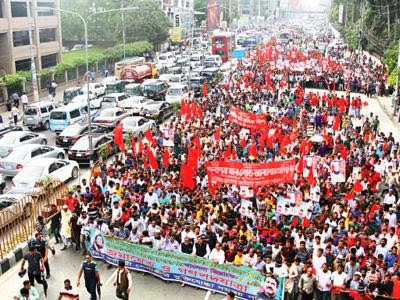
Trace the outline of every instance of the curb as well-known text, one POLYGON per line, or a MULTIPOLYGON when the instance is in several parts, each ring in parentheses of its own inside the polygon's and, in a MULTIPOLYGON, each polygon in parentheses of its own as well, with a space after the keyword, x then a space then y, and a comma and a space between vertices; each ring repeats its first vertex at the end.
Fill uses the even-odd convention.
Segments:
POLYGON ((394 123, 395 127, 399 128, 400 130, 400 125, 398 121, 397 123, 397 119, 396 121, 397 116, 393 116, 392 112, 383 104, 382 104, 380 99, 378 98, 376 98, 376 100, 379 106, 382 110, 393 123, 394 123))
POLYGON ((24 242, 16 249, 12 252, 10 253, 4 258, 0 261, 0 275, 2 275, 12 268, 13 267, 22 259, 25 254, 29 252, 28 243, 29 242, 24 242))

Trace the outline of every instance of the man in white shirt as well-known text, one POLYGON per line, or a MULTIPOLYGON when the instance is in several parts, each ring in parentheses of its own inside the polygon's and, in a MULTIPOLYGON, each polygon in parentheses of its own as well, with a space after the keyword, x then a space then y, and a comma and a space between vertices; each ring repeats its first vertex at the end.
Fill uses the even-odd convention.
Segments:
POLYGON ((132 285, 133 283, 131 275, 129 271, 125 266, 125 262, 123 261, 119 261, 118 265, 118 269, 116 271, 113 276, 115 277, 114 286, 116 286, 116 296, 120 299, 128 300, 130 291, 132 290, 132 285))
POLYGON ((119 202, 114 202, 114 204, 111 210, 112 210, 111 220, 111 224, 113 224, 121 218, 122 214, 122 210, 120 206, 119 207, 119 202))
POLYGON ((155 202, 159 207, 159 201, 158 196, 154 191, 153 187, 150 187, 148 192, 145 194, 144 198, 144 202, 147 202, 149 207, 151 207, 155 202))
POLYGON ((391 188, 388 193, 384 196, 383 202, 385 210, 388 210, 396 201, 396 195, 395 197, 394 192, 391 188))
MULTIPOLYGON (((343 267, 340 265, 338 265, 337 270, 333 272, 331 276, 332 280, 332 286, 337 287, 344 287, 347 280, 347 274, 343 272, 343 267)), ((335 300, 337 295, 333 295, 332 293, 332 300, 335 300)))
POLYGON ((257 254, 255 254, 255 250, 250 248, 249 253, 246 254, 243 261, 243 265, 245 265, 251 267, 255 264, 256 264, 257 260, 257 254))
POLYGON ((320 248, 316 251, 318 252, 314 255, 312 260, 313 266, 315 269, 316 270, 320 270, 322 267, 326 262, 326 257, 321 254, 323 254, 323 250, 324 249, 320 248))
POLYGON ((216 243, 215 247, 211 252, 209 256, 209 259, 219 264, 223 264, 225 260, 225 256, 224 252, 221 248, 221 244, 220 243, 216 243))
POLYGON ((324 299, 329 299, 330 292, 331 288, 331 273, 328 269, 328 266, 325 262, 322 266, 322 269, 316 269, 317 271, 316 279, 317 283, 317 299, 326 300, 324 299))
POLYGON ((25 92, 23 92, 21 98, 22 105, 23 109, 23 112, 25 112, 29 102, 29 100, 25 92))
POLYGON ((387 246, 387 242, 386 238, 382 238, 379 245, 377 245, 374 255, 377 258, 380 253, 384 258, 388 252, 391 249, 387 246))

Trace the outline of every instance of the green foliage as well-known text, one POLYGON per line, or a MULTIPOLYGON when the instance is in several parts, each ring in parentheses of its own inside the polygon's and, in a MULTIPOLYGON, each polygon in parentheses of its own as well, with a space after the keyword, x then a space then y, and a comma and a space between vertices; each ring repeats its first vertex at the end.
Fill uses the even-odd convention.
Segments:
POLYGON ((388 66, 389 70, 389 72, 391 72, 396 69, 397 64, 399 47, 398 43, 394 43, 384 52, 383 57, 383 62, 388 66))
POLYGON ((99 149, 99 153, 100 157, 104 160, 109 156, 109 153, 107 148, 106 145, 102 144, 104 145, 101 145, 99 149))
MULTIPOLYGON (((161 10, 159 6, 159 2, 152 0, 124 0, 124 7, 137 7, 140 9, 125 12, 125 29, 127 42, 133 42, 146 40, 154 44, 158 44, 166 41, 169 36, 169 23, 167 18, 161 10)), ((95 15, 88 19, 88 17, 93 8, 97 9, 101 7, 105 10, 120 8, 121 2, 117 1, 99 0, 95 2, 91 0, 65 0, 60 3, 62 8, 67 10, 78 11, 88 21, 89 35, 89 40, 94 41, 122 41, 122 18, 120 12, 113 12, 95 15)), ((78 18, 66 13, 61 13, 62 17, 62 34, 64 40, 81 41, 82 43, 84 37, 82 21, 78 18)))
POLYGON ((26 73, 27 72, 20 73, 19 71, 18 73, 11 75, 12 74, 4 75, 6 76, 2 77, 1 82, 3 82, 6 84, 9 95, 10 94, 14 93, 12 92, 20 91, 22 90, 22 86, 23 82, 27 80, 26 73))
POLYGON ((396 69, 394 69, 390 74, 388 79, 388 83, 393 86, 397 85, 396 84, 396 69))

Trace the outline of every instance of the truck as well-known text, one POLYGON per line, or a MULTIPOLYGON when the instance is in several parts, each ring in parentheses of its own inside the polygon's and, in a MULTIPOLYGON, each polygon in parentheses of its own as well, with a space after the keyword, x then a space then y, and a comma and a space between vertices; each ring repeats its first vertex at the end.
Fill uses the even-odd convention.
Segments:
POLYGON ((124 80, 132 80, 137 83, 141 83, 145 79, 154 78, 158 73, 155 68, 155 67, 154 63, 147 63, 139 64, 131 66, 127 66, 123 68, 120 74, 121 79, 124 80))

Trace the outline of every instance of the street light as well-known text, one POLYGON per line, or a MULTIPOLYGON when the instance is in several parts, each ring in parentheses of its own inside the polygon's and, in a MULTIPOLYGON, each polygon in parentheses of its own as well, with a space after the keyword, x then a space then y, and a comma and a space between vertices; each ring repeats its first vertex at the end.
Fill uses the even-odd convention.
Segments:
MULTIPOLYGON (((91 125, 91 113, 89 91, 89 85, 90 81, 89 74, 88 49, 88 29, 87 22, 84 17, 80 14, 76 12, 63 9, 48 7, 34 7, 38 11, 57 11, 66 13, 71 14, 77 16, 81 20, 84 25, 85 53, 86 72, 87 82, 87 101, 88 123, 88 131, 89 147, 90 167, 94 166, 93 165, 92 155, 93 153, 93 145, 91 125)), ((121 7, 123 8, 105 10, 92 13, 87 16, 88 19, 95 15, 113 12, 123 12, 132 11, 138 9, 137 7, 125 7, 127 8, 121 7)))

